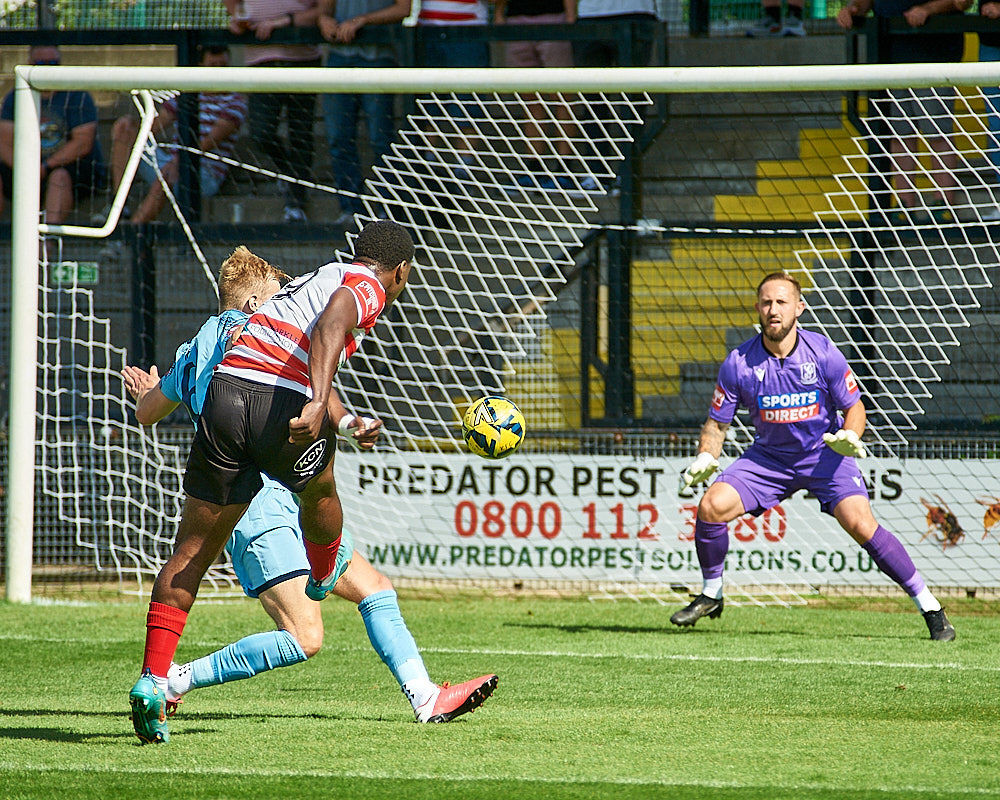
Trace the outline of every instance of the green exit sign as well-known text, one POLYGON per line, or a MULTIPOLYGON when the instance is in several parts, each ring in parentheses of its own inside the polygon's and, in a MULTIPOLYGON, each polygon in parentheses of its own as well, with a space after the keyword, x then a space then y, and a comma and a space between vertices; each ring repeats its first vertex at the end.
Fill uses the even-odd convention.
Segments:
POLYGON ((50 275, 53 282, 59 284, 93 285, 99 283, 99 266, 97 262, 77 261, 62 261, 51 266, 50 275))

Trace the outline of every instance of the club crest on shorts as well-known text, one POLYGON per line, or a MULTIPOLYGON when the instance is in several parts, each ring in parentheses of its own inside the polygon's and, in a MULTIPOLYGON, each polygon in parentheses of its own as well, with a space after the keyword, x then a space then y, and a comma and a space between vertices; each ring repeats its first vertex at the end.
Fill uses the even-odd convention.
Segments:
POLYGON ((817 382, 817 369, 814 361, 800 363, 800 379, 802 384, 813 384, 817 382))
POLYGON ((327 444, 327 439, 320 439, 309 446, 292 467, 297 474, 304 475, 316 470, 317 465, 321 462, 326 450, 327 444))

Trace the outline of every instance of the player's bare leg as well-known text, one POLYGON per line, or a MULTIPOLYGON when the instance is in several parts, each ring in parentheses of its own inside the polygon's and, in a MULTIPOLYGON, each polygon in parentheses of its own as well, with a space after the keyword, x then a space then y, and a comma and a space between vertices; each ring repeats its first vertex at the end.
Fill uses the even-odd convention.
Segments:
POLYGON ((303 662, 317 653, 321 648, 323 639, 323 625, 319 605, 305 596, 306 575, 299 575, 288 579, 260 593, 258 600, 275 623, 275 630, 248 635, 216 651, 184 664, 171 666, 168 677, 167 700, 167 715, 173 713, 182 696, 192 690, 249 678, 266 671, 303 662))
POLYGON ((296 640, 308 659, 318 653, 322 646, 324 633, 320 606, 305 596, 304 591, 307 576, 300 576, 283 582, 261 593, 259 597, 262 606, 275 623, 278 629, 288 631, 296 640))
POLYGON ((871 557, 880 570, 898 584, 912 600, 922 614, 928 627, 931 640, 948 641, 955 639, 955 631, 935 596, 931 593, 901 542, 889 531, 877 523, 872 513, 868 498, 864 495, 852 495, 840 501, 833 510, 833 514, 840 524, 871 557))
POLYGON ((303 534, 303 542, 310 565, 311 573, 305 593, 313 600, 323 600, 332 590, 336 580, 335 569, 343 525, 343 513, 333 472, 333 458, 322 472, 310 481, 299 495, 300 511, 300 523, 303 534))
POLYGON ((160 571, 152 589, 151 600, 180 609, 185 612, 189 611, 195 599, 201 581, 211 564, 215 562, 239 519, 247 508, 247 504, 219 505, 187 496, 176 538, 173 554, 160 571))

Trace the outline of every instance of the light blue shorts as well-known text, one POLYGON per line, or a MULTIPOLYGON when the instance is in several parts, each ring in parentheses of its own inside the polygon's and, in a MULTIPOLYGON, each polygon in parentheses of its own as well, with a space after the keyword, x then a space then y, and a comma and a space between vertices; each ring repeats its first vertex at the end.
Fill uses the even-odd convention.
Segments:
MULTIPOLYGON (((298 506, 293 493, 265 478, 265 486, 255 497, 238 523, 225 548, 232 560, 235 573, 245 594, 254 599, 273 586, 301 575, 308 575, 310 570, 303 543, 298 518, 298 506)), ((353 554, 353 541, 349 531, 343 530, 335 568, 338 579, 347 570, 353 554)))
MULTIPOLYGON (((200 162, 199 170, 200 180, 200 193, 202 197, 211 197, 217 194, 221 185, 225 178, 225 173, 221 175, 210 167, 210 162, 207 158, 200 162)), ((139 177, 149 185, 159 181, 150 156, 144 152, 139 164, 138 171, 139 177)), ((172 159, 173 153, 161 147, 156 147, 156 160, 157 166, 161 172, 166 164, 172 159)))

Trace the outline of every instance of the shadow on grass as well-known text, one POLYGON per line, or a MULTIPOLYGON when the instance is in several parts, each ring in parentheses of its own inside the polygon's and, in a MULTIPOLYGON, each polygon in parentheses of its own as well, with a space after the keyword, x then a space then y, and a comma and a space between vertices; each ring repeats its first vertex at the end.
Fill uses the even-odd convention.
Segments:
MULTIPOLYGON (((75 732, 57 728, 34 727, 14 728, 0 728, 0 740, 31 740, 79 744, 99 740, 113 740, 121 738, 126 734, 113 735, 103 734, 88 734, 75 732)), ((129 735, 134 737, 134 733, 129 735)))
MULTIPOLYGON (((608 624, 610 625, 591 624, 525 622, 505 622, 504 627, 556 630, 572 634, 596 632, 606 633, 682 635, 713 635, 733 637, 756 636, 781 636, 817 639, 832 639, 892 640, 905 641, 915 637, 911 635, 868 632, 864 633, 840 632, 833 631, 815 632, 797 629, 752 630, 727 628, 721 630, 710 625, 701 627, 651 626, 608 624)), ((924 631, 919 630, 913 635, 920 637, 924 631)))
MULTIPOLYGON (((230 712, 224 713, 198 711, 187 715, 181 714, 174 718, 175 723, 182 725, 187 721, 217 721, 240 720, 265 721, 271 719, 316 720, 358 722, 395 722, 382 716, 306 713, 296 714, 292 713, 230 712)), ((113 718, 129 718, 129 711, 126 706, 119 710, 96 711, 92 710, 60 709, 0 709, 0 721, 4 718, 74 717, 113 718)), ((18 731, 30 731, 32 728, 0 728, 0 738, 32 738, 19 735, 18 731)))
POLYGON ((656 634, 672 635, 684 632, 684 629, 673 626, 649 626, 610 624, 609 625, 589 624, 526 622, 504 622, 503 626, 530 629, 546 629, 562 631, 568 633, 604 632, 609 633, 656 634))

